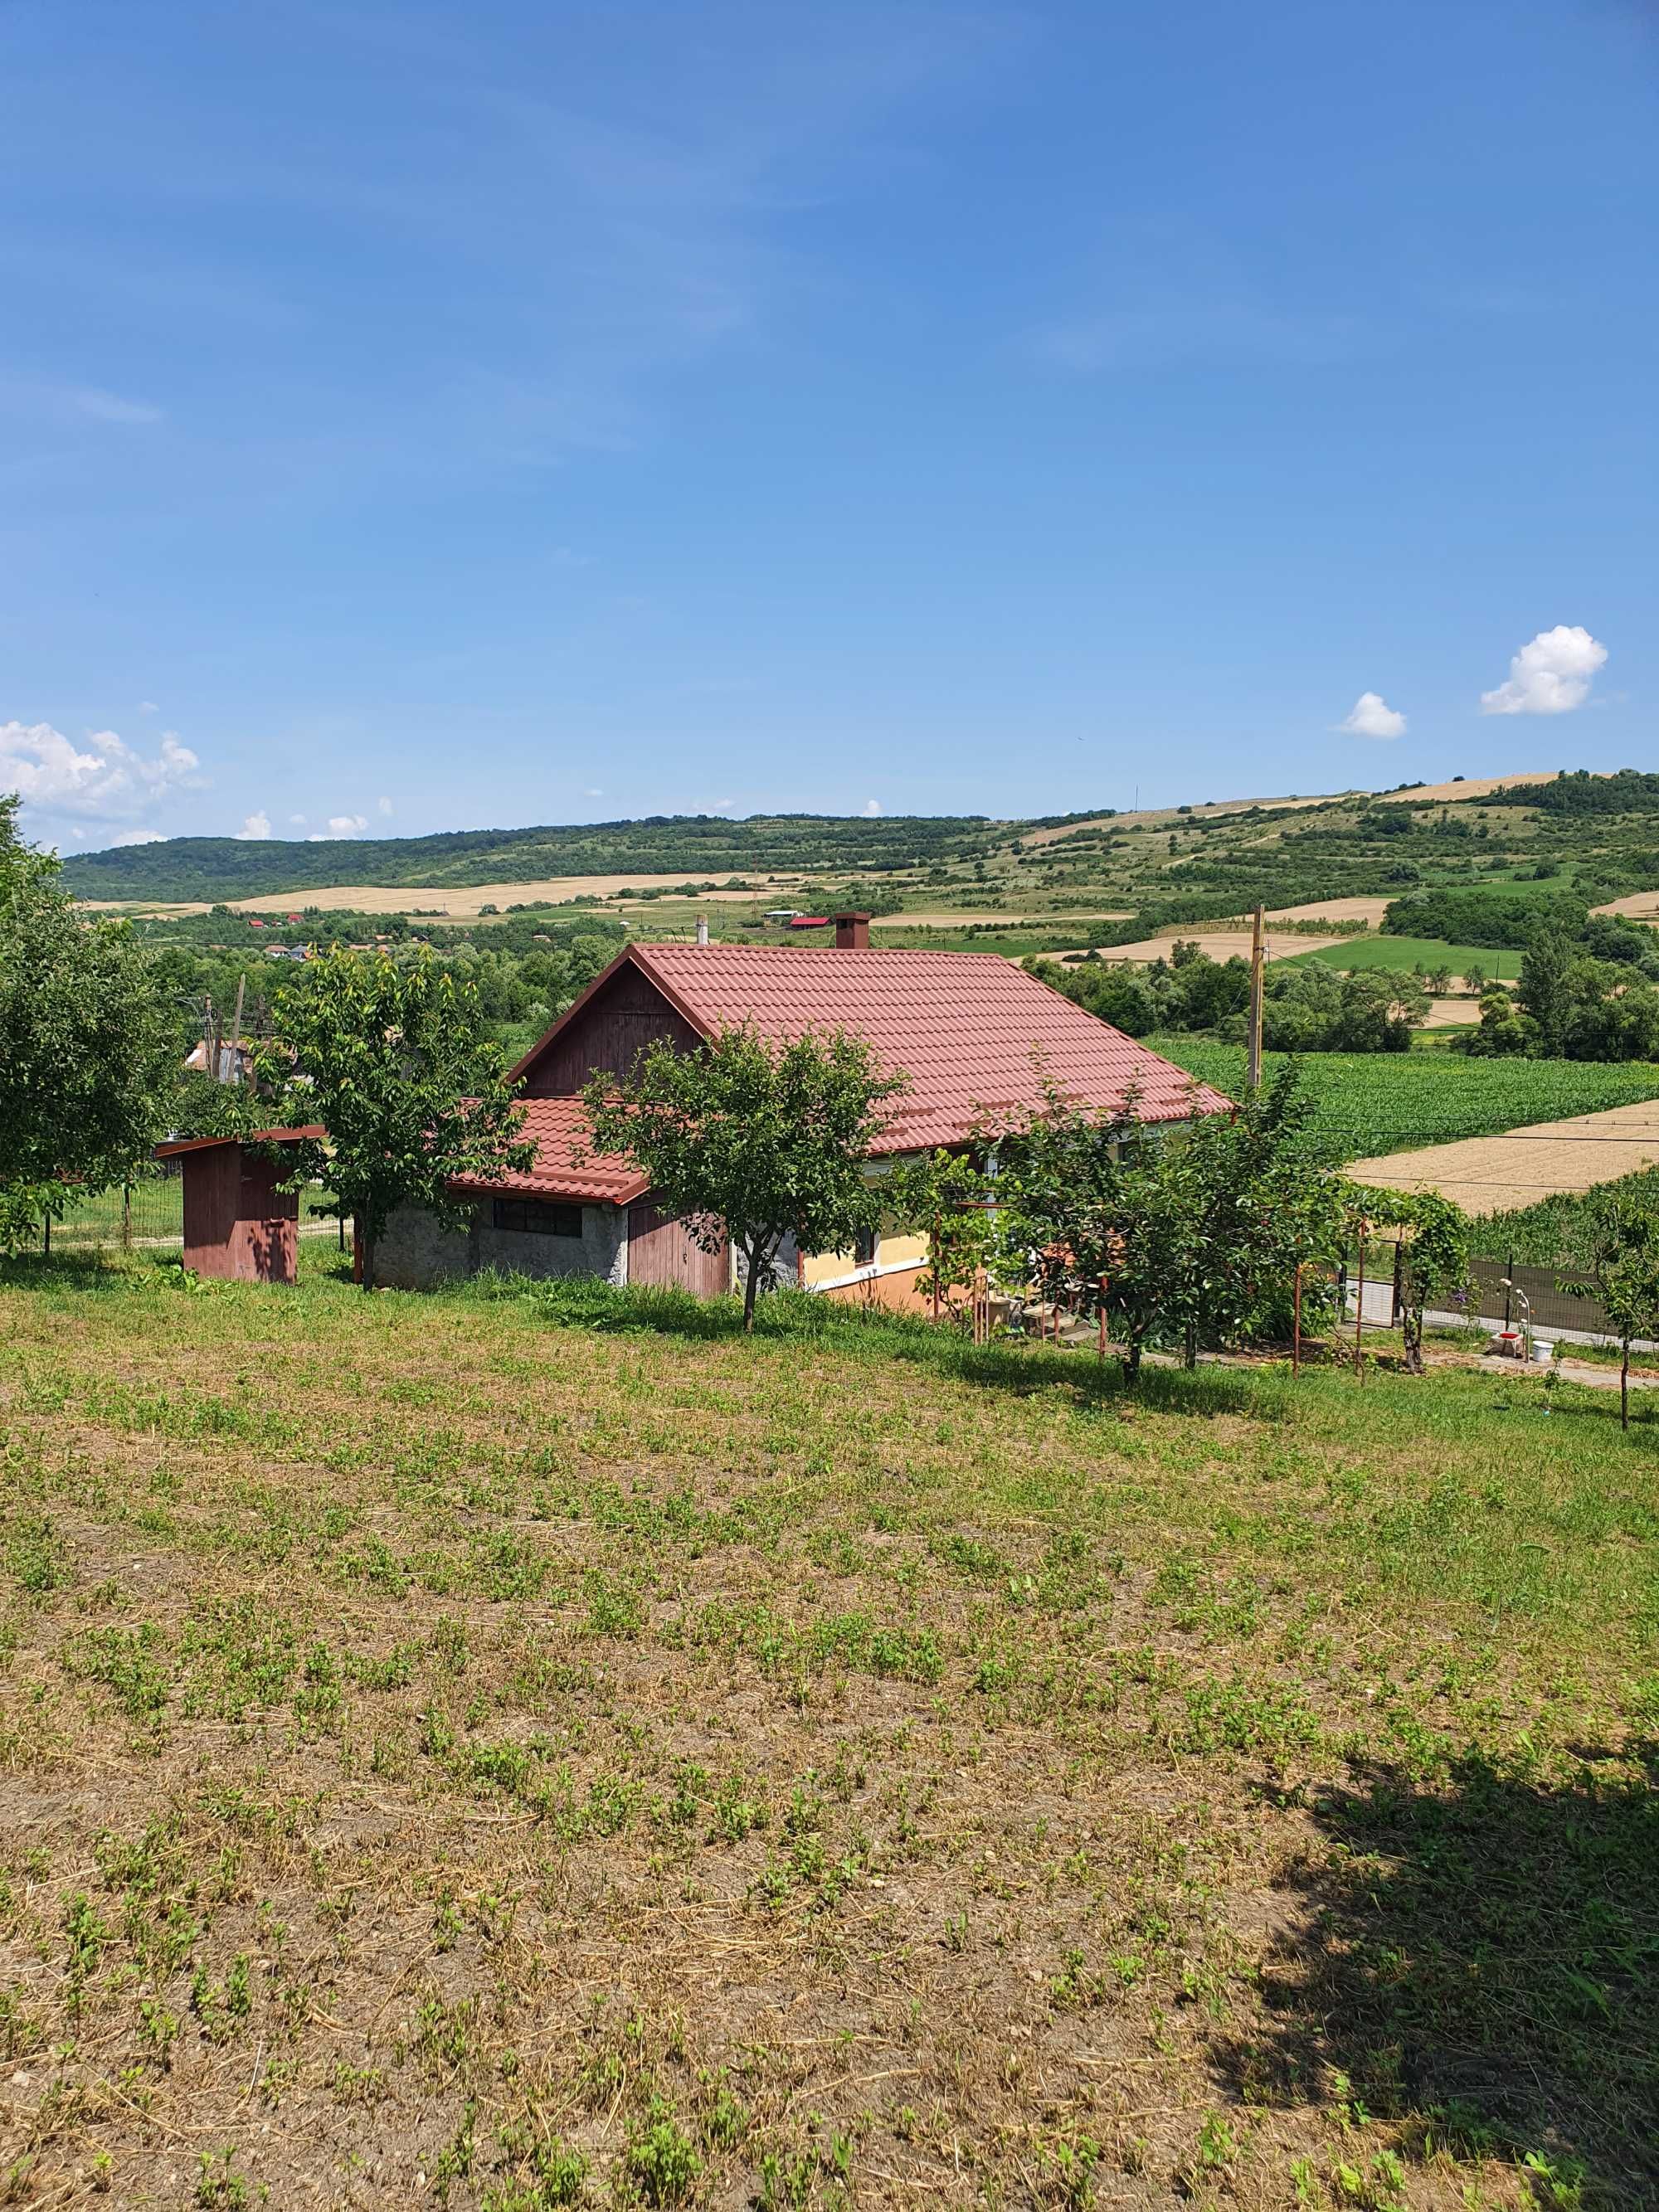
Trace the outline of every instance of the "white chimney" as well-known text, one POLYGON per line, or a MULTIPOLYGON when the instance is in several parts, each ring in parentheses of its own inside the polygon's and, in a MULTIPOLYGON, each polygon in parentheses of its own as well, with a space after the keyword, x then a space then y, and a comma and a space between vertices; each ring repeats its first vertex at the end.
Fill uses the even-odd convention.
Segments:
POLYGON ((708 946, 709 940, 708 923, 706 917, 698 917, 696 923, 696 942, 700 946, 708 946))

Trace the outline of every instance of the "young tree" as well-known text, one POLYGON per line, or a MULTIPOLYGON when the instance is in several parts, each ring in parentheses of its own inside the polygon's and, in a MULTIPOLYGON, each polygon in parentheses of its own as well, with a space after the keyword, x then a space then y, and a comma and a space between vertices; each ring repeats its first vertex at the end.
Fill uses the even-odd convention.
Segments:
POLYGON ((1584 1204, 1588 1245, 1583 1282, 1564 1282, 1563 1288, 1598 1297, 1619 1336, 1621 1348, 1620 1389, 1621 1427, 1629 1429, 1628 1385, 1632 1341, 1636 1338, 1659 1338, 1659 1176, 1644 1175, 1601 1187, 1589 1194, 1584 1204))
POLYGON ((964 1154, 939 1149, 904 1164, 890 1179, 884 1194, 892 1214, 928 1238, 929 1259, 915 1280, 919 1296, 950 1307, 957 1294, 972 1291, 982 1276, 993 1270, 1001 1247, 995 1205, 996 1181, 982 1163, 982 1147, 964 1154))
POLYGON ((1421 1374, 1424 1316, 1430 1297, 1437 1293, 1448 1297, 1465 1288, 1469 1273, 1471 1224, 1461 1208, 1435 1191, 1412 1192, 1350 1184, 1346 1196, 1351 1224, 1356 1230, 1362 1222, 1369 1231, 1389 1226, 1399 1230, 1397 1273, 1405 1364, 1409 1373, 1421 1374))
POLYGON ((1287 1310, 1297 1264, 1334 1255, 1339 1244, 1340 1191, 1310 1130, 1311 1110, 1291 1064, 1231 1114, 1200 1115, 1175 1130, 1140 1122, 1134 1097, 1115 1115, 1097 1119, 1051 1091, 1042 1114, 1004 1140, 1000 1197, 1006 1188, 1010 1236, 1025 1245, 1034 1275, 1053 1293, 1066 1286, 1087 1312, 1103 1307, 1125 1351, 1125 1375, 1134 1379, 1149 1342, 1178 1342, 1191 1366, 1200 1346, 1247 1335, 1287 1310))
POLYGON ((173 1025, 138 944, 125 923, 82 920, 59 884, 58 860, 21 842, 15 830, 16 798, 0 796, 0 1240, 12 1245, 27 1238, 45 1216, 61 1209, 66 1181, 98 1189, 121 1180, 145 1158, 163 1127, 179 1050, 173 1025))
POLYGON ((884 1197, 866 1173, 873 1146, 888 1123, 887 1103, 908 1087, 907 1077, 882 1073, 866 1044, 839 1032, 775 1043, 746 1024, 689 1054, 660 1039, 643 1054, 627 1079, 597 1072, 583 1092, 596 1152, 625 1155, 648 1179, 658 1206, 685 1218, 688 1231, 706 1250, 718 1251, 728 1237, 744 1265, 744 1329, 751 1328, 757 1295, 787 1237, 806 1254, 848 1250, 878 1227, 884 1197))
POLYGON ((278 1086, 282 1117, 295 1126, 322 1122, 327 1139, 301 1146, 295 1173, 326 1180, 336 1194, 335 1212, 355 1218, 361 1245, 363 1288, 374 1288, 376 1249, 393 1208, 413 1202, 452 1222, 462 1217, 447 1188, 453 1176, 487 1179, 530 1166, 534 1146, 518 1138, 523 1115, 502 1077, 501 1048, 484 1038, 476 992, 422 954, 410 965, 398 965, 383 954, 361 955, 337 948, 309 967, 302 983, 278 990, 273 1006, 274 1039, 259 1058, 260 1079, 278 1086))

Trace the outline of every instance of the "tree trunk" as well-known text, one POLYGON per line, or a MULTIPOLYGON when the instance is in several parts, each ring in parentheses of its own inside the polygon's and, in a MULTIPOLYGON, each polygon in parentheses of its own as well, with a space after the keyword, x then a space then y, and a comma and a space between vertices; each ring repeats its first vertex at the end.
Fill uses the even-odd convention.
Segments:
POLYGON ((369 1232, 360 1226, 359 1237, 362 1258, 361 1288, 366 1293, 371 1292, 376 1285, 374 1280, 376 1240, 369 1232))
POLYGON ((1407 1372, 1420 1376, 1424 1371, 1422 1352, 1422 1317, 1420 1310, 1408 1302, 1401 1308, 1401 1327, 1404 1362, 1407 1372))
POLYGON ((1189 1319, 1185 1325, 1184 1340, 1184 1365, 1188 1370, 1195 1370, 1197 1348, 1195 1323, 1189 1319))
POLYGON ((751 1333, 760 1277, 759 1255, 751 1247, 747 1253, 747 1265, 745 1276, 743 1324, 745 1333, 751 1333))
POLYGON ((1630 1364, 1630 1341, 1626 1338, 1621 1345, 1620 1395, 1621 1429, 1627 1431, 1629 1426, 1628 1391, 1630 1364))
POLYGON ((1122 1363, 1125 1382, 1132 1386, 1137 1383, 1140 1369, 1142 1346, 1140 1339, 1137 1336, 1130 1339, 1127 1344, 1122 1363))

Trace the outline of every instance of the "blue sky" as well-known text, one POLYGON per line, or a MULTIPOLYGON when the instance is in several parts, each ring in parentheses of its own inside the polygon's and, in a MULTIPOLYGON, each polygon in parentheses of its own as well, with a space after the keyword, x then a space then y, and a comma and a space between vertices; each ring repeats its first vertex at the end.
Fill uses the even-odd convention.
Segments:
POLYGON ((7 184, 0 214, 5 332, 0 370, 0 781, 22 786, 33 832, 74 849, 157 834, 399 832, 715 808, 1033 812, 1574 765, 1655 765, 1659 9, 1642 0, 1218 4, 621 4, 10 0, 0 11, 7 184))

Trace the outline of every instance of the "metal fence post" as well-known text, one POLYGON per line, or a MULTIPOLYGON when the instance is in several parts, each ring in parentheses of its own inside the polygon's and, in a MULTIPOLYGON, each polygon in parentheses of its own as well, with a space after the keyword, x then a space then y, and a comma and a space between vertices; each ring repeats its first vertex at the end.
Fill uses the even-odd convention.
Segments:
POLYGON ((131 1207, 131 1186, 130 1182, 124 1182, 122 1194, 121 1242, 124 1249, 131 1250, 132 1241, 131 1207))

